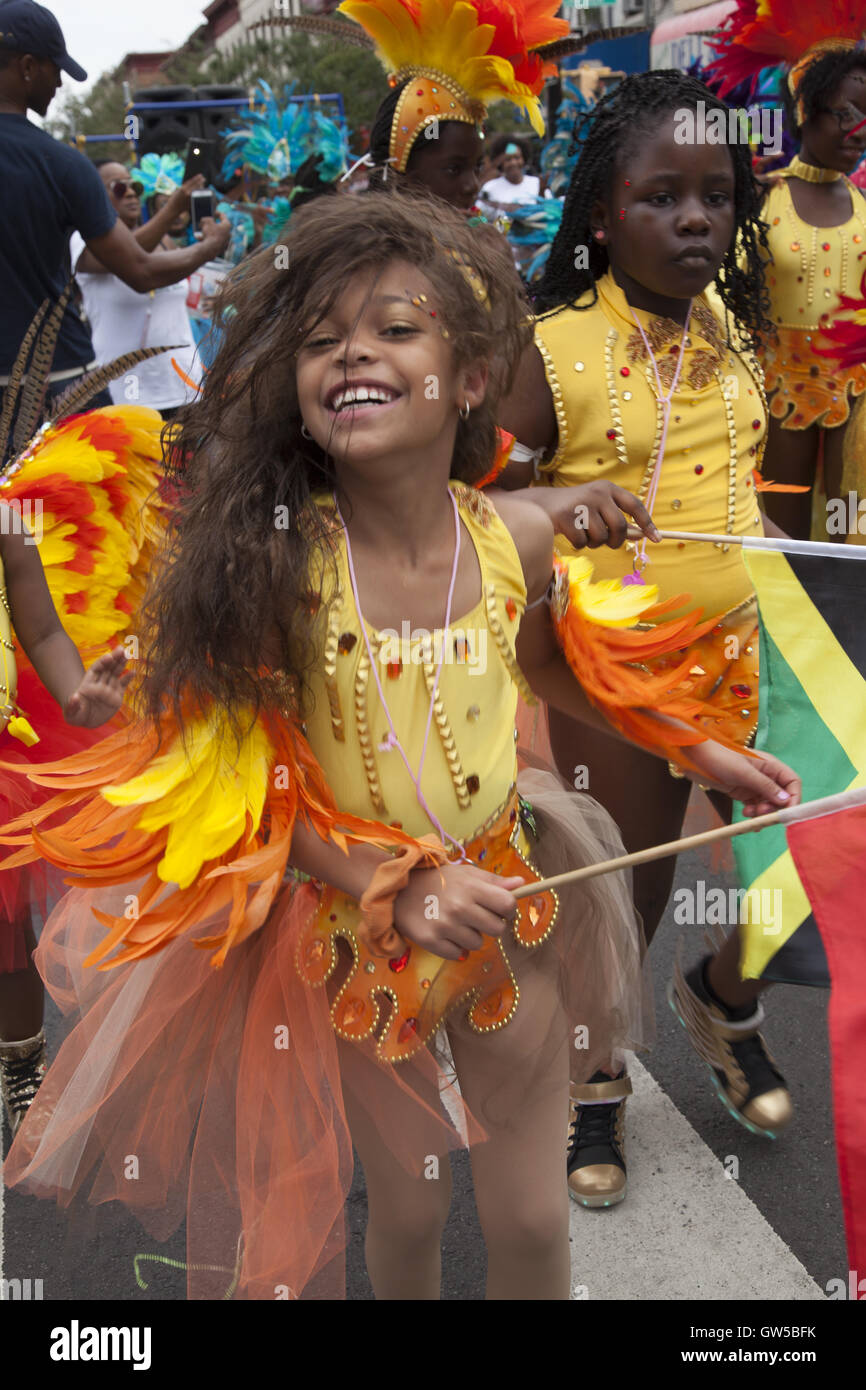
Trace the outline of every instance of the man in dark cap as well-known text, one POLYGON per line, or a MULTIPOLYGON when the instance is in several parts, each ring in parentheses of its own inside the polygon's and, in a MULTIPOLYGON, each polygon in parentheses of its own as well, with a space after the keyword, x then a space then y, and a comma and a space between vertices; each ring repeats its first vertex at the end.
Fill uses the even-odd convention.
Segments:
MULTIPOLYGON (((81 82, 88 74, 67 52, 62 29, 50 11, 33 0, 0 0, 0 183, 5 207, 0 223, 0 401, 21 342, 36 311, 45 299, 58 300, 70 276, 68 253, 70 234, 77 230, 101 264, 139 293, 179 282, 206 261, 219 256, 228 242, 230 227, 226 219, 202 221, 203 239, 191 247, 155 254, 146 251, 116 215, 97 170, 82 154, 57 141, 27 119, 28 109, 44 117, 65 73, 81 82)), ((59 393, 94 364, 90 331, 74 306, 66 309, 56 347, 48 397, 59 393)), ((107 393, 93 404, 111 404, 107 393)))

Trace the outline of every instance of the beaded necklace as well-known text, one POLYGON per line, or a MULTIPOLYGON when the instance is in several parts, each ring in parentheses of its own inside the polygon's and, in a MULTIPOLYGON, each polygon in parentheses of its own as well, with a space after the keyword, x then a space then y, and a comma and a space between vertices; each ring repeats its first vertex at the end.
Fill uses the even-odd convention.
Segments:
POLYGON ((455 497, 449 488, 449 496, 452 504, 455 524, 455 547, 447 597, 445 619, 440 655, 431 691, 421 755, 417 773, 412 768, 395 728, 379 675, 360 602, 349 533, 335 494, 334 501, 336 512, 345 537, 347 564, 353 596, 367 654, 382 708, 388 724, 389 732, 379 751, 398 750, 415 790, 417 801, 439 834, 443 844, 449 841, 459 850, 461 859, 465 860, 467 856, 462 844, 447 832, 429 806, 421 789, 421 781, 446 648, 445 638, 450 628, 453 597, 459 562, 461 539, 461 526, 458 505, 455 497))

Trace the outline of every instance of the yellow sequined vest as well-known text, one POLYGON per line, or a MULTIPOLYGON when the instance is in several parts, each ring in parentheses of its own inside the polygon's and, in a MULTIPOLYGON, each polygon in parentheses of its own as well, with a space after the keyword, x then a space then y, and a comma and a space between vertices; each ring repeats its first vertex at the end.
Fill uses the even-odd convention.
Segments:
MULTIPOLYGON (((521 565, 511 536, 484 495, 460 483, 451 483, 462 521, 474 545, 481 571, 482 595, 473 610, 452 620, 449 634, 403 631, 377 631, 367 626, 367 636, 396 732, 415 771, 420 763, 437 664, 444 641, 444 655, 422 778, 424 798, 452 836, 467 841, 510 800, 516 779, 515 724, 517 689, 527 690, 515 659, 514 642, 527 597, 521 565)), ((411 835, 430 833, 433 827, 423 811, 398 750, 382 750, 388 732, 349 580, 344 540, 340 532, 335 538, 336 593, 323 607, 317 639, 323 654, 310 680, 312 708, 304 713, 308 740, 342 809, 358 815, 399 824, 411 835)), ((327 510, 333 502, 321 497, 318 504, 327 510)))
MULTIPOLYGON (((597 284, 598 302, 587 309, 564 309, 537 322, 535 336, 555 405, 559 436, 556 456, 542 468, 542 481, 553 486, 574 486, 605 477, 645 499, 661 438, 663 415, 651 362, 623 292, 608 272, 597 284)), ((760 536, 763 530, 751 473, 760 465, 766 428, 761 369, 751 354, 727 348, 722 324, 707 294, 695 299, 680 379, 673 401, 653 520, 660 529, 760 536)), ((746 600, 753 590, 738 547, 722 550, 704 542, 667 543, 647 547, 646 581, 659 585, 661 600, 685 592, 708 613, 726 613, 746 600)), ((635 310, 655 354, 664 392, 671 387, 683 330, 677 323, 635 310)), ((601 548, 592 553, 599 578, 621 578, 632 568, 632 550, 601 548)), ((571 550, 560 536, 557 548, 571 550)), ((590 291, 580 303, 592 303, 590 291)))
POLYGON ((866 247, 866 208, 861 191, 847 179, 853 209, 848 221, 833 227, 816 227, 800 218, 794 206, 788 179, 770 188, 761 216, 769 223, 768 241, 771 258, 767 271, 771 321, 776 332, 761 350, 771 413, 787 429, 805 429, 816 423, 832 429, 848 421, 851 399, 866 390, 866 367, 858 365, 842 370, 830 359, 814 355, 813 346, 819 346, 821 323, 829 323, 837 309, 840 294, 857 295, 864 264, 858 259, 866 247))

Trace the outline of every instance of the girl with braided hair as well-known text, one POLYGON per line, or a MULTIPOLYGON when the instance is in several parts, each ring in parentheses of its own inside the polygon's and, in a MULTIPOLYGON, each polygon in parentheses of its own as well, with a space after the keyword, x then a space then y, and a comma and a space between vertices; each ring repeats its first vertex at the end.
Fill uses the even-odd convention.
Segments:
MULTIPOLYGON (((759 512, 755 492, 766 427, 761 371, 754 352, 766 324, 763 270, 766 236, 747 143, 702 143, 698 123, 720 113, 727 133, 729 109, 699 82, 673 70, 630 76, 594 108, 538 295, 535 335, 499 421, 521 441, 500 480, 505 488, 524 488, 552 518, 561 550, 601 545, 596 566, 605 578, 657 583, 662 601, 686 594, 718 624, 692 647, 692 674, 727 736, 746 746, 757 727, 758 660, 756 603, 739 547, 695 542, 627 543, 624 509, 648 527, 741 535, 778 532, 759 512)), ((775 1137, 791 1117, 789 1094, 757 1031, 761 1015, 756 998, 767 982, 740 979, 738 934, 735 930, 719 953, 676 977, 674 1001, 732 1113, 754 1132, 775 1137)), ((573 722, 550 710, 551 745, 559 771, 572 783, 577 767, 587 767, 590 792, 613 814, 630 852, 680 836, 690 788, 667 768, 603 735, 589 742, 573 722)), ((585 1206, 609 1206, 625 1196, 626 1178, 620 1128, 629 1078, 600 1071, 571 1094, 578 1103, 568 1158, 571 1194, 585 1206)), ((639 866, 634 875, 635 901, 649 941, 662 915, 673 883, 675 860, 639 866)), ((731 808, 716 797, 717 809, 729 818, 731 808)))

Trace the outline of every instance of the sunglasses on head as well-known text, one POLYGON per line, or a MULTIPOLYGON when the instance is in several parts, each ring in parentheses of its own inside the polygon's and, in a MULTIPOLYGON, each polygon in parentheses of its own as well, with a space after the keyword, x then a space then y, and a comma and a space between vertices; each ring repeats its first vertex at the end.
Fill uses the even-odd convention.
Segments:
POLYGON ((130 189, 134 192, 136 196, 140 196, 143 192, 143 186, 139 181, 128 179, 126 180, 113 180, 109 186, 110 190, 115 197, 121 198, 125 196, 130 189))

